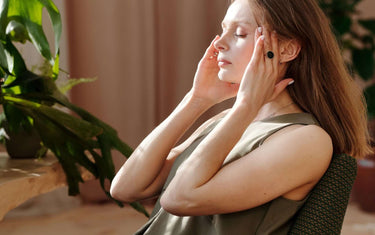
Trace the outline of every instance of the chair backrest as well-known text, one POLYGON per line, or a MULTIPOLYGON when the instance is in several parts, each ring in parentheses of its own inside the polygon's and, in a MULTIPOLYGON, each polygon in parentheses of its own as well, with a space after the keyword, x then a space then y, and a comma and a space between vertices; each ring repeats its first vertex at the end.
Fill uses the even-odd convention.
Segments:
POLYGON ((325 234, 329 235, 340 234, 345 214, 348 204, 350 195, 357 172, 357 164, 354 158, 345 154, 339 154, 333 156, 331 163, 325 174, 311 192, 308 199, 304 205, 295 216, 293 225, 288 234, 317 234, 321 235, 325 234))

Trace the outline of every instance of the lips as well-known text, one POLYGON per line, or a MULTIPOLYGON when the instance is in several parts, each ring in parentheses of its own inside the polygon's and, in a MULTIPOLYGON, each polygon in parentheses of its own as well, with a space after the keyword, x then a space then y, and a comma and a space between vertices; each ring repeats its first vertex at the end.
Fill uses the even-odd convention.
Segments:
POLYGON ((218 65, 219 67, 223 67, 227 65, 230 65, 232 63, 224 59, 219 58, 218 61, 218 65))

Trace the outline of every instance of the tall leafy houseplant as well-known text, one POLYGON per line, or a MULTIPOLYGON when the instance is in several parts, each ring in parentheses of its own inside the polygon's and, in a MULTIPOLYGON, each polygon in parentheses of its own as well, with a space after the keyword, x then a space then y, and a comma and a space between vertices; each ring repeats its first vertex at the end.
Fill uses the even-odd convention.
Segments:
MULTIPOLYGON (((111 149, 116 149, 125 156, 130 156, 132 149, 126 144, 120 140, 115 130, 85 110, 72 104, 55 83, 59 75, 59 44, 62 28, 59 10, 51 0, 0 0, 0 76, 2 80, 0 102, 3 107, 6 120, 10 131, 17 131, 21 126, 27 129, 34 128, 40 136, 43 147, 52 151, 61 164, 66 174, 69 190, 69 195, 77 195, 79 191, 79 183, 83 181, 80 174, 79 166, 85 168, 99 179, 104 192, 111 197, 104 185, 106 181, 110 181, 114 178, 115 172, 111 154, 111 149), (30 41, 37 50, 49 63, 52 69, 50 74, 39 75, 28 69, 22 56, 15 46, 17 42, 24 43, 30 41), (42 26, 42 12, 45 7, 51 20, 54 32, 54 52, 51 51, 42 26), (69 113, 61 111, 60 107, 64 107, 72 112, 69 113)), ((141 204, 131 203, 134 208, 148 216, 141 204)), ((72 80, 66 87, 72 86, 78 81, 72 80)))

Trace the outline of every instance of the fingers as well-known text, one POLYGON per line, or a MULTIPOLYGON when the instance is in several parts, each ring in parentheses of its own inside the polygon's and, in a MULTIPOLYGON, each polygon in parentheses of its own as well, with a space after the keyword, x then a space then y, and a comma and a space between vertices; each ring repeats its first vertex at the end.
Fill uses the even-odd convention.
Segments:
POLYGON ((216 36, 212 41, 210 45, 207 49, 205 53, 203 58, 211 59, 215 59, 217 57, 218 53, 218 52, 215 47, 214 45, 215 43, 220 37, 221 36, 217 35, 216 36))
POLYGON ((258 27, 256 30, 254 38, 255 44, 255 48, 253 53, 253 57, 256 57, 259 48, 259 46, 262 46, 258 41, 263 39, 263 49, 262 54, 261 56, 260 53, 258 58, 254 58, 257 62, 264 61, 266 65, 266 67, 270 68, 277 68, 279 59, 279 48, 277 34, 275 31, 271 32, 265 27, 258 27), (272 55, 272 58, 268 57, 272 55))
POLYGON ((270 101, 274 100, 282 91, 286 89, 287 86, 293 84, 294 82, 295 81, 291 78, 286 78, 288 79, 284 79, 280 81, 280 82, 275 85, 274 91, 270 99, 270 101))
POLYGON ((266 27, 261 27, 256 29, 254 38, 256 42, 255 45, 253 54, 252 61, 248 66, 255 66, 257 69, 253 71, 259 71, 263 79, 264 84, 271 89, 270 97, 269 101, 275 99, 294 79, 284 79, 278 82, 276 81, 279 77, 280 63, 279 64, 280 59, 279 42, 277 34, 275 31, 270 32, 266 27))
POLYGON ((263 57, 266 64, 266 66, 272 66, 272 68, 277 68, 279 59, 279 45, 278 41, 277 34, 275 31, 271 32, 265 27, 258 27, 255 34, 255 40, 256 42, 258 38, 263 35, 264 37, 264 49, 263 53, 264 57, 263 57))
POLYGON ((271 59, 273 64, 273 69, 274 67, 275 71, 278 71, 279 66, 280 62, 279 44, 279 43, 276 31, 273 31, 271 34, 271 38, 272 52, 274 53, 274 57, 275 58, 271 59))
POLYGON ((263 28, 262 27, 258 27, 256 30, 255 34, 254 35, 254 42, 256 42, 261 35, 262 37, 263 28))
POLYGON ((274 58, 275 54, 273 50, 273 43, 271 39, 271 35, 269 31, 266 27, 264 27, 263 32, 264 38, 265 36, 264 45, 264 51, 263 51, 265 59, 266 66, 270 68, 270 66, 273 66, 272 60, 274 59, 272 58, 267 57, 270 56, 268 53, 272 53, 274 58))
POLYGON ((255 43, 254 50, 252 58, 250 62, 250 64, 254 64, 255 66, 259 66, 260 62, 264 62, 264 57, 263 53, 264 49, 264 44, 265 36, 257 29, 256 33, 255 34, 255 43))

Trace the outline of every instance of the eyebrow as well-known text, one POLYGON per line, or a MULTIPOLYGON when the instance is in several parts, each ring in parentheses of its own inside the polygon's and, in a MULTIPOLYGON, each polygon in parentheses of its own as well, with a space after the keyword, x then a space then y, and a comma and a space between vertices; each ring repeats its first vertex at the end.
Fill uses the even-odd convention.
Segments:
MULTIPOLYGON (((253 24, 247 21, 233 21, 229 23, 229 26, 234 25, 244 24, 252 26, 251 25, 253 24)), ((226 27, 227 26, 225 22, 223 21, 221 24, 222 27, 226 27)))

